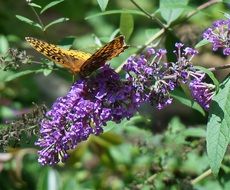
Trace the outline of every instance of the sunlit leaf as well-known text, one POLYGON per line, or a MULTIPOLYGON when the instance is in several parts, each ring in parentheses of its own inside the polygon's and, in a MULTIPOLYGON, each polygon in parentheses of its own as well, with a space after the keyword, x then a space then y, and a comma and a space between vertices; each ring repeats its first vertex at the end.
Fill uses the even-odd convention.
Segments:
POLYGON ((198 110, 196 111, 200 112, 204 117, 205 113, 202 107, 196 102, 192 100, 187 97, 186 97, 185 93, 182 92, 184 91, 178 90, 174 90, 171 94, 172 97, 180 102, 185 105, 192 108, 193 109, 198 110))
POLYGON ((106 8, 109 0, 97 0, 98 3, 102 11, 105 11, 106 8))
POLYGON ((130 37, 132 33, 134 28, 134 24, 133 17, 131 14, 126 13, 122 13, 120 19, 120 30, 121 34, 123 34, 126 38, 127 41, 130 37))
POLYGON ((186 127, 181 121, 179 117, 173 117, 169 123, 168 126, 170 130, 170 134, 179 134, 177 133, 183 131, 186 127))
POLYGON ((40 12, 40 14, 44 13, 45 11, 54 6, 64 1, 65 0, 56 0, 58 1, 53 1, 46 5, 40 12))
POLYGON ((195 45, 195 48, 198 48, 203 46, 209 43, 209 41, 205 39, 202 40, 195 45))
POLYGON ((60 189, 60 185, 61 181, 58 173, 57 172, 57 171, 50 167, 48 167, 44 169, 40 175, 37 185, 37 189, 40 190, 56 190, 60 189))
POLYGON ((73 190, 79 188, 79 186, 77 184, 76 180, 73 178, 67 178, 63 185, 63 190, 73 190))
POLYGON ((124 125, 124 123, 127 121, 125 119, 121 121, 122 122, 118 124, 112 121, 107 122, 106 126, 103 126, 103 131, 106 132, 107 132, 111 130, 115 127, 118 127, 124 125))
POLYGON ((0 116, 3 118, 9 118, 14 116, 14 111, 8 107, 4 106, 1 105, 0 110, 0 116))
POLYGON ((212 72, 206 68, 199 66, 195 66, 195 68, 196 68, 207 74, 213 82, 216 87, 216 91, 220 90, 219 89, 219 82, 214 75, 213 72, 212 72))
POLYGON ((120 31, 120 29, 116 29, 110 36, 109 41, 112 41, 120 31))
POLYGON ((207 151, 210 165, 212 172, 216 175, 218 174, 223 158, 230 140, 230 78, 228 77, 225 81, 221 83, 220 88, 218 93, 213 97, 209 113, 209 118, 207 126, 207 139, 206 137, 207 145, 207 151))
POLYGON ((135 126, 136 127, 142 125, 147 125, 151 123, 151 121, 147 118, 141 115, 138 114, 132 117, 128 120, 125 121, 124 124, 125 127, 135 126))
POLYGON ((69 20, 69 18, 60 18, 56 20, 55 20, 48 24, 44 27, 44 31, 45 31, 50 27, 56 24, 58 24, 69 20))
POLYGON ((155 29, 157 28, 153 29, 146 29, 145 32, 147 38, 151 38, 153 36, 158 32, 159 32, 159 29, 155 29))
POLYGON ((170 24, 178 18, 179 18, 181 14, 182 14, 186 7, 187 8, 189 7, 185 6, 188 4, 188 0, 179 0, 181 1, 175 0, 161 0, 160 3, 160 10, 159 8, 160 13, 163 18, 167 23, 168 25, 170 24))
POLYGON ((113 159, 118 163, 130 163, 131 161, 131 153, 133 148, 134 147, 129 144, 124 144, 119 146, 113 147, 112 146, 109 150, 110 153, 113 159))
POLYGON ((20 15, 16 15, 16 18, 20 19, 19 20, 28 24, 39 28, 42 29, 42 26, 39 24, 31 20, 30 19, 20 15))
POLYGON ((230 3, 230 0, 223 0, 224 3, 230 3))
MULTIPOLYGON (((224 13, 224 16, 229 19, 230 19, 230 14, 226 13, 224 13)), ((230 3, 230 0, 228 0, 229 1, 230 3)))
MULTIPOLYGON (((111 144, 109 145, 114 145, 121 144, 123 140, 123 137, 118 134, 113 132, 113 131, 109 132, 104 132, 104 133, 100 135, 100 138, 108 142, 109 143, 111 144)), ((117 127, 121 127, 120 124, 117 124, 116 128, 117 127)))
POLYGON ((33 3, 29 3, 28 5, 33 7, 40 8, 41 8, 41 6, 37 4, 33 3))
POLYGON ((26 70, 14 73, 12 72, 9 73, 11 74, 5 75, 4 79, 3 77, 0 77, 0 81, 7 82, 11 81, 19 77, 21 77, 29 74, 36 73, 40 73, 44 71, 43 69, 38 69, 40 70, 26 70))
POLYGON ((21 38, 15 35, 11 34, 6 36, 8 37, 7 38, 9 42, 12 42, 17 43, 21 42, 21 38))
POLYGON ((0 54, 4 54, 8 51, 9 47, 9 44, 7 39, 4 35, 0 35, 0 54))
POLYGON ((52 69, 44 69, 43 72, 44 76, 47 76, 52 73, 52 69))
POLYGON ((92 15, 88 16, 85 18, 86 20, 94 18, 100 16, 108 15, 113 14, 119 14, 123 13, 139 15, 147 17, 146 14, 143 13, 143 12, 136 10, 110 10, 112 11, 107 11, 100 13, 99 13, 92 15))
POLYGON ((189 137, 206 137, 206 130, 202 128, 198 127, 191 127, 187 129, 183 132, 183 134, 184 136, 189 137))

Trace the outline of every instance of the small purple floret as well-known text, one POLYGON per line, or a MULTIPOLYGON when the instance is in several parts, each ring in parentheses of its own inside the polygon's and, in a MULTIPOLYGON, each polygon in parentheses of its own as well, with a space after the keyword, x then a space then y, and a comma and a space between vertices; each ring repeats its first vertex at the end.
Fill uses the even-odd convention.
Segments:
POLYGON ((229 51, 230 45, 230 19, 226 19, 228 20, 218 20, 214 22, 210 28, 207 28, 203 34, 203 38, 207 40, 212 43, 213 49, 213 51, 217 51, 219 48, 223 49, 223 54, 226 55, 230 55, 230 49, 229 51))

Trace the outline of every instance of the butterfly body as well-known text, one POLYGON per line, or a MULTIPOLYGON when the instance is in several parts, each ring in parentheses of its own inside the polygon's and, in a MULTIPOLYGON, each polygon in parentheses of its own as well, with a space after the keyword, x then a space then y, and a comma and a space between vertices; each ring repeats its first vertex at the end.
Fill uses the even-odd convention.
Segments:
POLYGON ((71 50, 67 50, 59 47, 53 44, 48 43, 41 40, 35 39, 37 38, 27 37, 25 38, 27 42, 29 42, 32 47, 56 63, 61 65, 66 68, 71 72, 74 74, 78 73, 82 76, 87 76, 102 66, 109 60, 117 56, 122 52, 128 47, 125 43, 124 38, 124 36, 119 36, 98 50, 93 54, 88 53, 80 51, 71 50))

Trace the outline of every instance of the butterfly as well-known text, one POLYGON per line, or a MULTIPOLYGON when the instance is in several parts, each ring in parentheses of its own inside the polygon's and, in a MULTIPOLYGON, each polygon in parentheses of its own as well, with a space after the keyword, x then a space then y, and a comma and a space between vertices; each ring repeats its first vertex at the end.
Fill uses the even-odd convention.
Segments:
POLYGON ((96 70, 102 66, 109 60, 117 56, 124 51, 128 47, 125 42, 124 35, 123 37, 122 35, 117 37, 113 40, 102 47, 94 53, 92 54, 80 51, 71 50, 67 50, 59 47, 53 44, 48 43, 44 41, 31 37, 27 37, 25 38, 28 43, 35 49, 56 63, 61 65, 72 73, 75 74, 79 73, 81 76, 85 77, 89 75, 96 70))

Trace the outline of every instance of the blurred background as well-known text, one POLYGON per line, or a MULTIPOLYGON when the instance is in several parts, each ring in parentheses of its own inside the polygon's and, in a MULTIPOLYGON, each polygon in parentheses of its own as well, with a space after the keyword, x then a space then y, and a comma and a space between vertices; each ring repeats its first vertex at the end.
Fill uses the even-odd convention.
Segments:
MULTIPOLYGON (((226 190, 230 188, 230 169, 221 169, 221 174, 218 179, 211 176, 196 184, 192 180, 209 168, 205 148, 205 134, 207 115, 201 110, 188 107, 175 100, 173 104, 162 110, 156 110, 152 105, 143 105, 140 109, 138 114, 128 121, 124 121, 120 124, 108 123, 105 133, 97 137, 93 136, 88 140, 80 144, 77 149, 72 151, 70 159, 64 164, 60 164, 54 167, 40 166, 37 162, 36 148, 33 144, 37 137, 33 135, 21 134, 26 136, 19 142, 11 142, 11 146, 4 147, 7 152, 0 153, 0 190, 26 189, 61 189, 65 190, 80 189, 204 189, 226 190)), ((25 42, 24 37, 31 36, 55 44, 92 53, 103 44, 108 42, 116 35, 120 33, 125 34, 127 43, 131 47, 118 57, 111 61, 112 67, 117 68, 131 55, 137 52, 151 37, 161 29, 158 24, 145 16, 133 13, 139 9, 130 1, 110 0, 104 13, 96 0, 77 1, 73 0, 65 0, 46 10, 41 15, 39 11, 51 2, 46 0, 35 0, 30 2, 40 6, 29 6, 28 1, 0 0, 0 54, 5 55, 10 47, 19 50, 25 50, 27 55, 31 56, 34 61, 33 65, 25 65, 21 68, 6 71, 0 70, 0 128, 7 128, 9 123, 19 120, 19 126, 23 125, 22 114, 29 113, 39 105, 45 103, 48 109, 57 98, 66 94, 72 83, 72 77, 69 72, 56 66, 34 50, 25 42), (54 21, 58 21, 49 26, 45 31, 24 19, 25 17, 45 26, 54 21), (24 71, 25 69, 33 71, 23 74, 19 77, 14 75, 20 71, 24 71), (43 65, 43 70, 38 72, 43 65)), ((203 10, 198 12, 188 19, 183 18, 190 12, 196 10, 198 6, 209 1, 199 1, 191 0, 181 16, 174 21, 171 28, 173 32, 169 34, 164 34, 161 40, 156 40, 153 45, 157 44, 157 47, 170 49, 172 43, 179 40, 193 48, 201 39, 202 32, 215 20, 223 18, 222 12, 229 12, 229 4, 216 3, 203 10)), ((223 57, 219 52, 213 53, 210 46, 199 48, 200 54, 193 63, 207 67, 211 67, 230 62, 229 57, 223 57)), ((161 3, 156 0, 135 1, 150 14, 155 12, 157 17, 163 21, 162 16, 158 10, 161 3)), ((221 81, 229 71, 225 70, 215 74, 221 81)), ((229 162, 229 155, 224 159, 229 162)))

